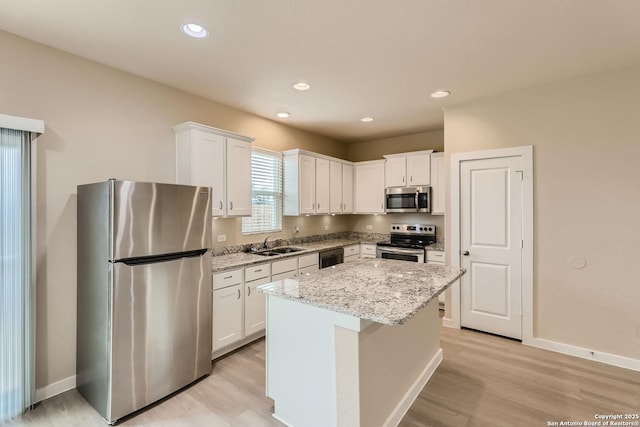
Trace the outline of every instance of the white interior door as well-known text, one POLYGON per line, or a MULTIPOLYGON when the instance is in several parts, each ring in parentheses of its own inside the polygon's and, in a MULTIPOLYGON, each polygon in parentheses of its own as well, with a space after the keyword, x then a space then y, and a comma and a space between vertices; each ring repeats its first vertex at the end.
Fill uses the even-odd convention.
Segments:
POLYGON ((463 161, 460 166, 460 238, 461 266, 468 270, 461 280, 461 326, 522 340, 522 277, 522 157, 516 156, 463 161))

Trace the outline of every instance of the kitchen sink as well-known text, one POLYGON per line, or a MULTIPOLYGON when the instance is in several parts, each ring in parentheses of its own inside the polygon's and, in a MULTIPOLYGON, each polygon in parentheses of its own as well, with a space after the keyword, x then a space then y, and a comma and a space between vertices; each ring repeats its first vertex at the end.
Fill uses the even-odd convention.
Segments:
POLYGON ((271 249, 270 249, 253 252, 254 254, 264 256, 272 256, 285 254, 303 251, 303 249, 294 247, 279 247, 271 249))

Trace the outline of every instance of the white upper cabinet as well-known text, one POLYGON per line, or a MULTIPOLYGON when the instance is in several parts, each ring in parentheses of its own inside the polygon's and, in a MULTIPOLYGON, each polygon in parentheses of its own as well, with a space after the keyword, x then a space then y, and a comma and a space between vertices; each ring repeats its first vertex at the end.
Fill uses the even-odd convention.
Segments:
POLYGON ((431 215, 445 215, 445 170, 444 153, 432 153, 431 158, 431 215))
POLYGON ((353 213, 353 165, 349 163, 344 163, 340 161, 330 161, 330 213, 334 214, 353 213))
POLYGON ((394 157, 386 160, 385 165, 385 187, 407 187, 406 176, 406 157, 394 157))
POLYGON ((385 187, 429 186, 431 182, 430 163, 430 156, 433 150, 426 150, 417 152, 386 155, 384 156, 386 160, 385 167, 385 187))
MULTIPOLYGON (((296 149, 283 152, 283 158, 284 166, 284 215, 292 216, 318 214, 342 213, 344 204, 343 195, 342 165, 347 162, 303 150, 296 149), (336 163, 340 168, 336 168, 336 163)), ((350 188, 346 195, 352 197, 353 190, 350 188)), ((352 172, 347 171, 347 177, 352 176, 352 172)), ((353 201, 349 200, 349 206, 353 201)))
POLYGON ((335 161, 330 161, 330 213, 342 213, 342 186, 343 174, 342 163, 335 161))
POLYGON ((354 178, 354 166, 351 164, 342 163, 342 213, 353 213, 353 200, 354 178))
POLYGON ((180 184, 212 187, 212 216, 251 216, 251 144, 253 139, 226 131, 192 122, 187 122, 173 127, 176 137, 176 183, 180 184))
POLYGON ((316 178, 315 182, 316 188, 316 202, 315 213, 320 214, 325 214, 329 213, 330 197, 330 161, 323 158, 316 158, 316 178))
POLYGON ((385 160, 378 160, 376 161, 358 162, 354 164, 354 213, 362 214, 379 213, 384 213, 385 173, 385 160))

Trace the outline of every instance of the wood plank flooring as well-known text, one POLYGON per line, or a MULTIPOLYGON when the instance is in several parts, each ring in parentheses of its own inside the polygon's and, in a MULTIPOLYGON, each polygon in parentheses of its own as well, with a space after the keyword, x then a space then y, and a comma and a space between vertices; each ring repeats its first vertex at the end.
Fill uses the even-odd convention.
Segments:
MULTIPOLYGON (((547 426, 554 421, 597 421, 594 414, 613 414, 640 413, 640 373, 525 346, 518 342, 473 331, 442 328, 441 341, 445 359, 400 424, 401 427, 448 426, 496 426, 547 426)), ((188 388, 118 423, 123 426, 183 426, 242 427, 283 426, 271 417, 273 402, 264 395, 264 340, 260 340, 214 363, 211 375, 188 388)), ((104 421, 74 389, 40 403, 34 410, 17 419, 4 423, 11 426, 105 426, 104 421)))

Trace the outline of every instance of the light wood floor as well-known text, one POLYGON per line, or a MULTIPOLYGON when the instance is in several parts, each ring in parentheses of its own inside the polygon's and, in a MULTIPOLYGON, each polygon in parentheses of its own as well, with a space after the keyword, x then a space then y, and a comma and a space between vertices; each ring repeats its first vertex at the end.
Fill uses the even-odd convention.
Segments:
MULTIPOLYGON (((594 414, 613 414, 640 413, 640 373, 524 346, 518 342, 472 331, 442 328, 441 342, 444 353, 444 360, 401 423, 401 427, 430 426, 494 426, 547 426, 549 421, 595 421, 594 414)), ((273 402, 264 396, 264 340, 260 340, 216 362, 210 376, 177 394, 119 423, 124 426, 187 426, 238 427, 283 426, 271 417, 273 402)), ((106 426, 101 418, 76 391, 72 390, 42 402, 32 412, 5 424, 13 426, 106 426)))

